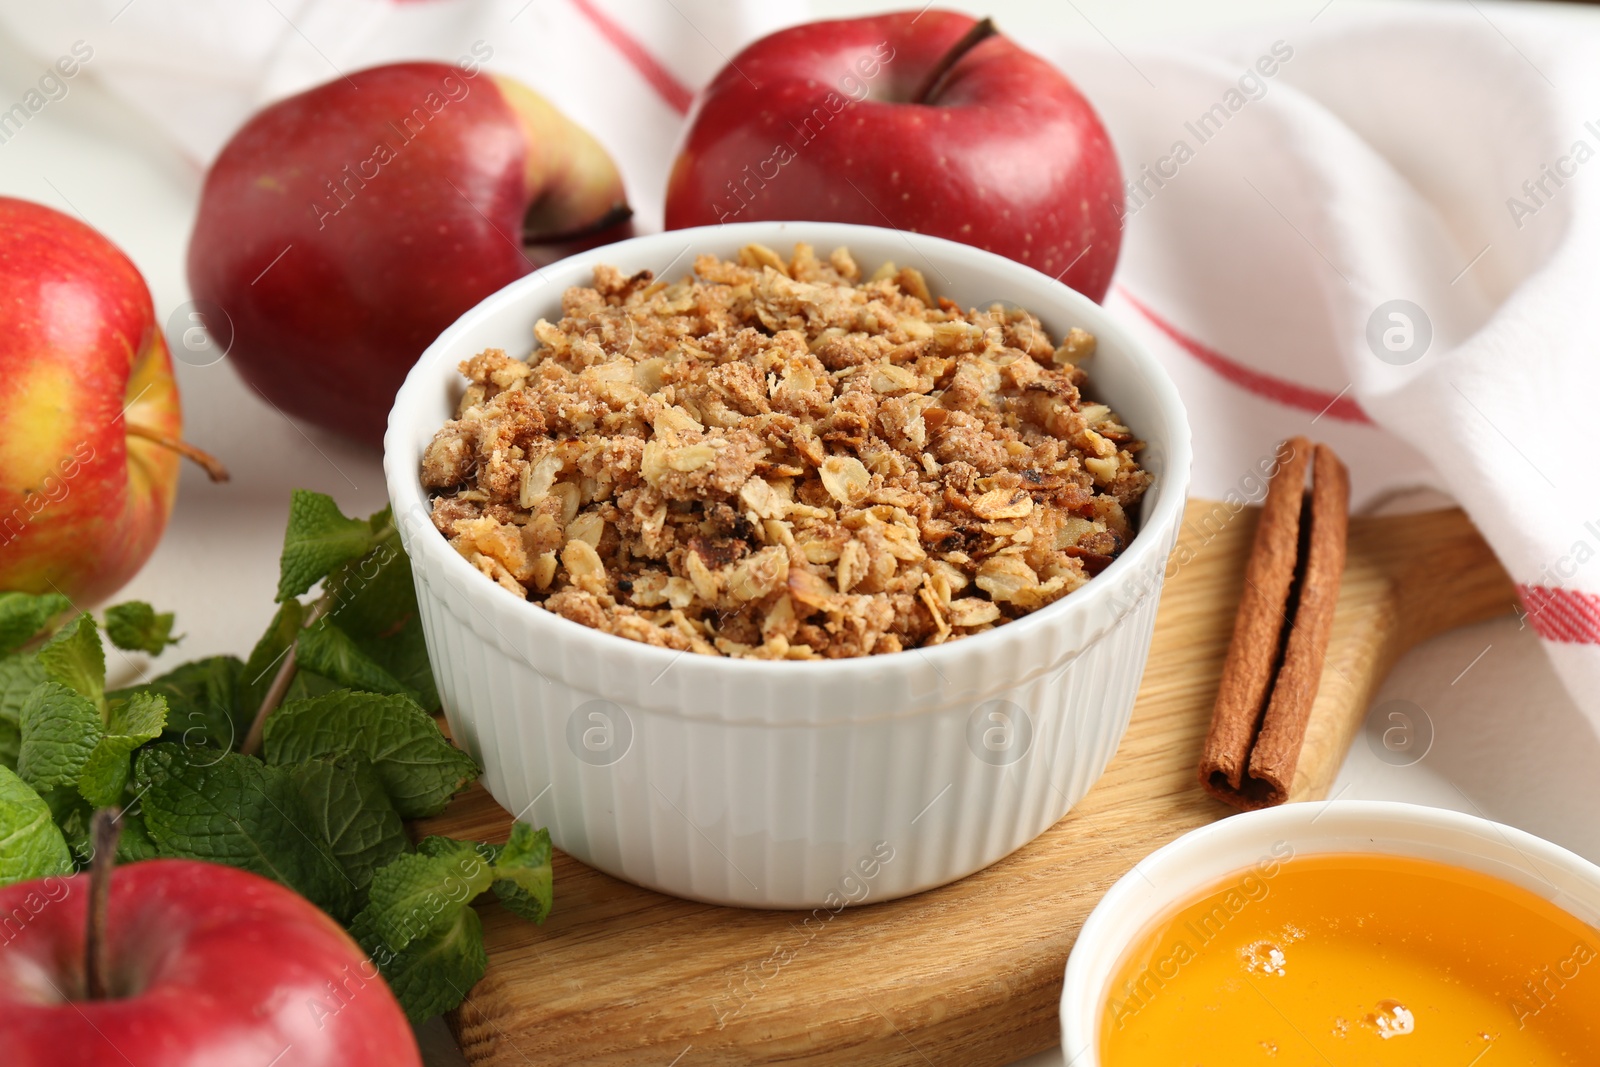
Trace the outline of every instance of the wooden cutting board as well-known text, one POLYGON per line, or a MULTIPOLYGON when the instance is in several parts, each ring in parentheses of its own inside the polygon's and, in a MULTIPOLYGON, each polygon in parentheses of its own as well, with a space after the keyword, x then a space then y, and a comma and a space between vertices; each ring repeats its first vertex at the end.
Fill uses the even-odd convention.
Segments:
MULTIPOLYGON (((702 1067, 761 1063, 888 1067, 991 1067, 1049 1048, 1058 1041, 1057 1006, 1066 958, 1081 924, 1105 890, 1145 855, 1185 831, 1232 813, 1198 788, 1196 771, 1258 513, 1195 500, 1189 506, 1176 560, 1186 560, 1163 591, 1152 650, 1128 733, 1106 774, 1077 808, 1031 844, 979 874, 915 897, 844 910, 814 933, 799 928, 805 913, 749 911, 677 900, 615 880, 558 852, 555 864, 556 910, 543 928, 524 923, 492 903, 482 909, 489 956, 487 975, 451 1020, 469 1063, 486 1065, 702 1067)), ((1436 632, 1512 610, 1514 588, 1465 515, 1454 510, 1354 521, 1331 646, 1293 793, 1296 800, 1323 799, 1380 681, 1402 652, 1436 632)), ((421 831, 502 842, 509 833, 510 817, 476 786, 421 831)))

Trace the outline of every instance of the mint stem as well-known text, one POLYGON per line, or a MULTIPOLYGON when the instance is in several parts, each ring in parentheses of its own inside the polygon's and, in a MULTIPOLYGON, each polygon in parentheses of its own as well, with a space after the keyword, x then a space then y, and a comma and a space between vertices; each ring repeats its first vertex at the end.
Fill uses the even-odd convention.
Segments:
MULTIPOLYGON (((297 640, 287 651, 239 750, 242 755, 255 756, 261 747, 265 722, 281 703, 297 672, 297 640)), ((307 629, 327 614, 331 606, 331 597, 326 592, 313 606, 302 628, 307 629)))
POLYGON ((107 929, 110 886, 120 832, 121 809, 110 807, 97 810, 90 821, 94 852, 91 862, 85 943, 85 973, 87 997, 92 1000, 108 999, 109 995, 110 962, 107 929))

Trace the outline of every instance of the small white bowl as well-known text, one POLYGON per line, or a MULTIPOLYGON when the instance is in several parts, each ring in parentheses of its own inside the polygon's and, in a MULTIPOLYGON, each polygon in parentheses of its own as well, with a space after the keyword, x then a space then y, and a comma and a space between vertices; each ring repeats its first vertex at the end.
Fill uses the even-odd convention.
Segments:
POLYGON ((483 765, 488 792, 518 819, 549 827, 556 846, 605 872, 663 892, 716 903, 769 907, 828 907, 893 898, 954 881, 1014 851, 1059 819, 1099 777, 1124 733, 1149 647, 1162 578, 1182 517, 1191 460, 1188 422, 1175 389, 1156 361, 1102 307, 1035 270, 968 246, 913 233, 849 225, 794 222, 740 224, 675 231, 625 241, 563 260, 502 289, 462 317, 425 351, 396 398, 385 441, 385 478, 415 578, 430 655, 454 738, 483 765), (1055 336, 1076 325, 1098 335, 1090 385, 1149 445, 1142 458, 1156 478, 1142 505, 1139 532, 1121 557, 1079 591, 997 630, 929 649, 827 662, 762 662, 676 653, 598 632, 509 595, 476 571, 433 529, 418 470, 423 449, 452 414, 463 385, 456 364, 488 346, 526 357, 538 317, 557 318, 564 289, 588 282, 599 262, 677 279, 701 252, 730 257, 751 241, 788 253, 798 240, 825 252, 846 245, 867 271, 888 260, 922 269, 934 291, 968 306, 1000 301, 1032 310, 1055 336))
POLYGON ((1187 833, 1146 857, 1106 893, 1082 927, 1068 960, 1060 1009, 1063 1056, 1067 1067, 1100 1067, 1100 1027, 1106 998, 1124 954, 1155 921, 1263 861, 1323 854, 1354 853, 1397 855, 1433 861, 1491 875, 1536 894, 1591 925, 1600 926, 1600 867, 1557 845, 1515 828, 1459 812, 1397 802, 1339 801, 1293 804, 1236 815, 1187 833))

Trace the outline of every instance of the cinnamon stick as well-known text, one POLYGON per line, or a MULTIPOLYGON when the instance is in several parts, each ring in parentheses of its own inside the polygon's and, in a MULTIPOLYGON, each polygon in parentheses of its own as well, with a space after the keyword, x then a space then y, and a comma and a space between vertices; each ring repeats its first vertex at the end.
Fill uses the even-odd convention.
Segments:
POLYGON ((1306 475, 1313 449, 1308 439, 1296 436, 1279 445, 1278 465, 1268 488, 1244 578, 1244 585, 1201 764, 1201 779, 1208 791, 1225 799, 1241 790, 1251 750, 1267 704, 1277 663, 1299 551, 1299 529, 1306 475))
POLYGON ((1202 785, 1217 798, 1245 810, 1284 803, 1291 787, 1323 667, 1347 549, 1349 473, 1331 449, 1296 436, 1280 446, 1279 468, 1270 484, 1245 577, 1246 582, 1199 771, 1202 785), (1304 483, 1308 465, 1312 474, 1309 496, 1304 483))
POLYGON ((1308 534, 1302 540, 1308 546, 1299 583, 1298 602, 1284 654, 1258 738, 1252 750, 1248 773, 1249 782, 1266 783, 1263 805, 1281 804, 1288 798, 1325 661, 1346 554, 1349 489, 1348 470, 1327 446, 1318 444, 1314 453, 1308 534))

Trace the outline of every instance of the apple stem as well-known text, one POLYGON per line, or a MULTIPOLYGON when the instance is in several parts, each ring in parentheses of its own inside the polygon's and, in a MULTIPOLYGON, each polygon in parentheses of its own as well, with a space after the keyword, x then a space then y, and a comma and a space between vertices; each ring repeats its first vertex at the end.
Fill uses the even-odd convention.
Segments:
MULTIPOLYGON (((613 205, 595 221, 570 230, 558 232, 540 232, 529 228, 525 219, 522 241, 525 246, 537 246, 568 243, 598 234, 629 221, 634 215, 633 209, 625 201, 613 205)), ((529 213, 531 217, 539 206, 537 202, 529 213)))
POLYGON ((108 984, 111 970, 107 937, 107 918, 110 888, 120 830, 121 810, 114 806, 96 810, 90 822, 94 853, 91 860, 85 943, 85 976, 87 997, 92 1000, 106 999, 110 996, 108 984))
MULTIPOLYGON (((297 640, 287 651, 253 719, 244 741, 239 750, 241 754, 249 756, 255 755, 261 747, 265 722, 271 714, 281 703, 297 671, 297 640)), ((313 606, 302 626, 302 630, 310 628, 326 614, 331 606, 331 597, 325 593, 313 606)))
POLYGON ((929 73, 916 93, 912 95, 910 102, 916 104, 928 104, 939 89, 952 69, 971 49, 984 40, 999 33, 992 18, 986 17, 970 28, 945 54, 929 73))
POLYGON ((229 481, 230 476, 225 466, 214 456, 180 439, 176 439, 152 429, 129 421, 127 425, 127 433, 155 443, 171 450, 195 462, 203 468, 212 482, 217 483, 229 481))

